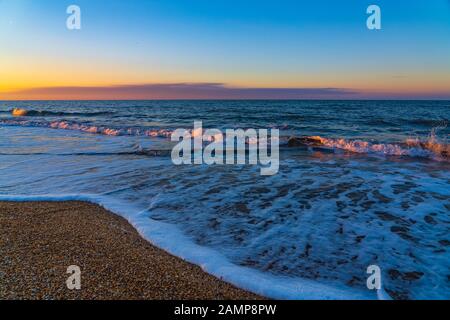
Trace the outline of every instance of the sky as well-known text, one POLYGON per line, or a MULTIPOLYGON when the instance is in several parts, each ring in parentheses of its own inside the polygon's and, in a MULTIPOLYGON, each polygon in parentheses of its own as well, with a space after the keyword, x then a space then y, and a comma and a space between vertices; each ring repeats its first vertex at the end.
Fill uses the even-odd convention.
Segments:
POLYGON ((259 1, 249 0, 172 0, 150 1, 92 0, 0 0, 0 100, 93 99, 310 99, 450 99, 450 0, 371 0, 259 1), (381 9, 382 30, 369 30, 366 25, 367 7, 376 3, 381 9), (81 8, 81 30, 66 29, 67 7, 74 4, 81 8))

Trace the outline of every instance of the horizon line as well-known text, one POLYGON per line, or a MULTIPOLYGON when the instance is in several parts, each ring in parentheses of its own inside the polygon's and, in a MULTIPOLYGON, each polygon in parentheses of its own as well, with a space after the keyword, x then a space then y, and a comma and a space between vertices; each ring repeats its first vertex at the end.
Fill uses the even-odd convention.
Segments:
POLYGON ((450 93, 446 91, 427 91, 405 92, 385 91, 381 90, 377 91, 327 86, 319 87, 246 87, 234 86, 218 82, 178 82, 176 83, 151 83, 83 86, 50 86, 19 89, 7 92, 0 93, 0 100, 7 101, 62 101, 66 100, 79 101, 97 101, 156 100, 259 100, 437 100, 450 100, 450 93))
POLYGON ((141 99, 139 98, 135 99, 131 98, 127 99, 113 99, 115 98, 107 99, 0 99, 1 102, 17 102, 24 101, 28 102, 51 101, 450 101, 450 97, 448 98, 358 98, 354 99, 334 98, 298 98, 294 99, 290 98, 271 98, 267 99, 257 98, 217 98, 219 99, 211 98, 178 98, 156 99, 141 99))

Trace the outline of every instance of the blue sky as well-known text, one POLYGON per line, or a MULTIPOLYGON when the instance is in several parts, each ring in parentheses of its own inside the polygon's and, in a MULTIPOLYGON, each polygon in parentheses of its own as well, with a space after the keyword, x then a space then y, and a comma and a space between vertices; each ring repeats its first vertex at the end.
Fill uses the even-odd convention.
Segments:
POLYGON ((5 44, 0 52, 0 71, 0 91, 25 90, 30 88, 76 86, 99 86, 166 83, 220 83, 228 86, 252 88, 337 88, 360 91, 368 95, 432 96, 443 97, 450 89, 450 0, 421 1, 363 1, 359 0, 337 1, 220 1, 187 0, 141 1, 97 0, 60 1, 46 0, 0 0, 0 41, 5 44), (69 32, 65 27, 66 9, 71 3, 80 6, 82 13, 82 30, 69 32), (380 5, 382 12, 382 31, 369 31, 366 27, 366 8, 371 4, 380 5))

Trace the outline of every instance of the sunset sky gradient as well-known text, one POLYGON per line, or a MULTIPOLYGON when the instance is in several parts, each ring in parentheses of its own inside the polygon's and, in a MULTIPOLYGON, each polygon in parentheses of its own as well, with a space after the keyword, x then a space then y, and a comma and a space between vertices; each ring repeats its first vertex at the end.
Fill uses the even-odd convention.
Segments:
POLYGON ((419 1, 362 0, 334 1, 272 1, 172 0, 150 1, 88 0, 55 1, 51 0, 0 0, 0 100, 81 99, 293 99, 301 98, 340 99, 450 99, 450 0, 419 1), (378 4, 382 10, 382 31, 371 31, 366 28, 366 8, 371 4, 378 4), (80 5, 82 12, 82 30, 70 32, 66 27, 66 8, 72 4, 80 5))

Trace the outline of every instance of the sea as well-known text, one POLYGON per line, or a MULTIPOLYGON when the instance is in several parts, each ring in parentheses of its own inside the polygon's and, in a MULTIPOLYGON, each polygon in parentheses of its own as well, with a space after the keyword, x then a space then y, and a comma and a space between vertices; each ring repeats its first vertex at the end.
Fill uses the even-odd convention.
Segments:
POLYGON ((185 260, 198 265, 205 271, 239 287, 276 299, 450 299, 450 127, 450 101, 265 101, 177 100, 170 101, 0 101, 0 200, 19 201, 46 200, 50 201, 79 200, 94 202, 125 218, 151 243, 185 260), (269 176, 261 175, 259 165, 174 165, 171 158, 171 135, 177 128, 192 129, 195 121, 202 121, 204 129, 279 129, 279 173, 269 176), (380 282, 377 288, 372 287, 374 276, 380 282))

